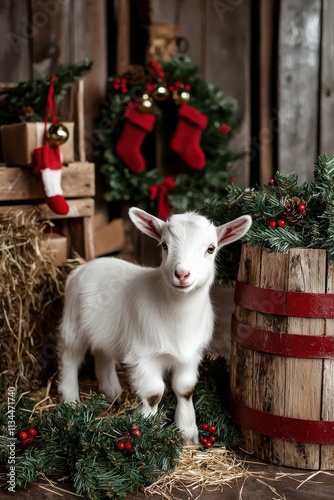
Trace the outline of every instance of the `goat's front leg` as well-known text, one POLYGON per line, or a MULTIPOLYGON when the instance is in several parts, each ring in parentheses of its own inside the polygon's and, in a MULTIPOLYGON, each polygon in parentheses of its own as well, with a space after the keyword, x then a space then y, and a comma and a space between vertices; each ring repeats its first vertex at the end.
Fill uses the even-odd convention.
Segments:
POLYGON ((111 402, 115 400, 120 403, 122 390, 118 377, 116 369, 116 361, 114 358, 108 357, 101 351, 94 352, 95 364, 95 374, 99 382, 99 390, 105 394, 107 400, 111 402))
POLYGON ((184 445, 191 445, 198 444, 198 430, 196 422, 195 412, 192 397, 197 379, 197 363, 194 364, 178 365, 175 369, 173 374, 172 387, 177 399, 177 404, 175 414, 175 422, 181 431, 182 433, 184 445))
POLYGON ((131 375, 132 385, 135 389, 142 402, 142 407, 141 411, 144 417, 157 412, 159 402, 162 398, 164 392, 165 386, 163 378, 164 369, 161 360, 152 358, 154 359, 143 360, 131 369, 131 375))

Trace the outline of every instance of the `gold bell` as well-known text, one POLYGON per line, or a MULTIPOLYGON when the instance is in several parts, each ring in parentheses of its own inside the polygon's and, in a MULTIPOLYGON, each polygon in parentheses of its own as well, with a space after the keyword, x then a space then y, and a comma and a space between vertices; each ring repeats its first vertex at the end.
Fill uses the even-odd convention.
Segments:
POLYGON ((158 101, 163 101, 169 98, 169 90, 165 87, 162 85, 158 85, 154 90, 152 94, 154 99, 158 101))
POLYGON ((143 94, 142 99, 139 103, 138 105, 138 109, 142 112, 151 112, 153 107, 153 100, 147 93, 143 94))
POLYGON ((46 135, 48 144, 53 147, 57 147, 62 145, 63 144, 67 141, 69 136, 69 132, 67 128, 64 124, 60 123, 55 123, 57 124, 52 124, 48 129, 46 135))
POLYGON ((178 105, 189 101, 191 96, 189 92, 183 89, 178 90, 180 91, 173 91, 173 98, 178 105))

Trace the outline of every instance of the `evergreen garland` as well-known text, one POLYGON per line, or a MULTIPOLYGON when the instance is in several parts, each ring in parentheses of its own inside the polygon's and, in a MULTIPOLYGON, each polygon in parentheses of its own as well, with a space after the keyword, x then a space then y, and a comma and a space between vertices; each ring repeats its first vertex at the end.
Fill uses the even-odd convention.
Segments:
MULTIPOLYGON (((177 54, 171 62, 161 64, 164 70, 167 89, 179 80, 185 85, 190 86, 190 105, 209 117, 208 124, 201 137, 201 146, 206 158, 206 166, 201 170, 194 170, 186 166, 177 172, 167 172, 175 177, 176 187, 168 193, 173 211, 180 212, 199 208, 213 196, 222 195, 233 174, 233 163, 244 154, 229 151, 228 146, 236 126, 235 122, 236 106, 235 100, 225 95, 217 86, 208 83, 200 76, 200 68, 192 65, 188 56, 177 54), (222 133, 221 125, 226 126, 228 132, 222 133)), ((106 95, 96 127, 96 138, 95 161, 104 175, 106 188, 105 195, 106 200, 119 202, 128 201, 151 212, 156 212, 156 203, 149 200, 149 186, 162 182, 164 175, 156 168, 148 168, 142 173, 135 173, 122 163, 115 153, 114 150, 121 133, 124 122, 124 112, 128 103, 132 100, 138 100, 145 91, 146 81, 152 74, 149 64, 143 71, 143 77, 140 83, 125 79, 126 87, 121 91, 114 83, 116 77, 121 79, 122 75, 116 75, 108 80, 106 95)), ((173 120, 175 130, 177 107, 171 93, 167 101, 156 101, 152 111, 162 123, 173 120)))
MULTIPOLYGON (((138 493, 143 486, 151 484, 161 475, 174 469, 182 449, 180 432, 171 420, 175 409, 175 402, 170 394, 167 394, 161 404, 161 408, 155 416, 143 417, 140 413, 136 404, 131 408, 114 413, 102 395, 92 397, 89 402, 76 405, 61 403, 39 414, 31 413, 32 403, 25 399, 18 400, 15 410, 15 420, 17 433, 24 429, 34 428, 39 432, 33 444, 24 448, 18 439, 16 443, 16 459, 15 470, 17 487, 25 487, 30 483, 39 479, 66 479, 72 482, 76 492, 87 498, 97 500, 105 498, 124 498, 127 493, 138 493), (131 443, 131 451, 119 449, 119 442, 131 443)), ((194 400, 199 427, 204 420, 215 425, 217 440, 212 446, 233 446, 239 441, 239 435, 228 414, 226 388, 228 386, 225 362, 222 358, 206 358, 201 366, 199 379, 194 396, 194 400)), ((7 466, 9 452, 8 445, 10 441, 6 424, 7 401, 0 406, 0 465, 7 466)))
MULTIPOLYGON (((0 126, 3 125, 22 122, 44 122, 45 110, 50 79, 50 75, 46 74, 42 79, 36 80, 31 80, 20 82, 17 86, 0 91, 0 126)), ((61 100, 62 92, 72 83, 83 76, 91 70, 93 64, 91 60, 86 59, 76 64, 59 66, 55 74, 55 98, 57 103, 61 100)))
MULTIPOLYGON (((228 185, 226 197, 213 199, 203 207, 202 211, 218 225, 243 215, 247 214, 252 216, 253 223, 249 231, 242 240, 252 245, 270 249, 275 252, 285 253, 294 248, 304 248, 323 249, 327 250, 329 259, 334 260, 334 158, 326 155, 320 155, 315 163, 314 180, 310 183, 298 184, 298 176, 294 173, 276 173, 269 183, 263 187, 243 188, 235 184, 228 185), (298 205, 302 210, 298 219, 298 205), (293 204, 297 209, 291 211, 293 204)), ((220 263, 218 273, 219 283, 226 284, 236 279, 240 256, 241 242, 239 241, 222 250, 220 254, 220 263)))

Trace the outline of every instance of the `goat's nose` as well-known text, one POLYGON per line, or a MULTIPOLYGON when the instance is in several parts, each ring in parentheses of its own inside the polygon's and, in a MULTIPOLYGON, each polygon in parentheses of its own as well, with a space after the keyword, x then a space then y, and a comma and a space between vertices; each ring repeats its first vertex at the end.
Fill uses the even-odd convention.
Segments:
POLYGON ((182 271, 175 270, 175 275, 178 279, 181 283, 182 282, 187 278, 189 277, 190 273, 190 271, 186 270, 180 270, 182 271))

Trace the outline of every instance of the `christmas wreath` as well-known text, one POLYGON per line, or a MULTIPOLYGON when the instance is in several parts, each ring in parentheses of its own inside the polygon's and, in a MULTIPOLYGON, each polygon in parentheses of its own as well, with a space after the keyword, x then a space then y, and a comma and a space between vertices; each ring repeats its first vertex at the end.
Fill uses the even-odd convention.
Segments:
MULTIPOLYGON (((218 224, 222 224, 244 214, 252 215, 253 223, 251 228, 243 239, 251 245, 270 249, 275 252, 285 253, 294 248, 304 248, 323 249, 327 250, 329 259, 334 261, 334 158, 326 155, 320 155, 315 165, 313 182, 298 184, 298 176, 294 173, 284 173, 276 172, 273 178, 264 187, 244 188, 232 183, 227 188, 227 195, 222 199, 214 198, 207 203, 203 210, 205 214, 218 224)), ((227 250, 223 249, 220 253, 219 279, 222 284, 236 279, 240 254, 241 242, 230 245, 227 250)))
POLYGON ((233 175, 233 163, 243 155, 229 151, 228 146, 235 129, 236 101, 225 95, 216 85, 207 84, 200 74, 200 69, 192 64, 186 55, 177 55, 171 62, 163 63, 151 62, 145 67, 138 65, 131 66, 125 74, 112 77, 108 80, 106 95, 96 129, 96 141, 95 160, 105 178, 105 197, 107 201, 128 201, 144 209, 156 212, 165 220, 171 209, 178 212, 201 207, 211 197, 223 194, 233 175), (157 160, 152 153, 155 149, 153 132, 159 123, 164 129, 163 136, 167 144, 163 168, 156 167, 157 160), (150 147, 145 150, 145 145, 151 140, 150 147))

